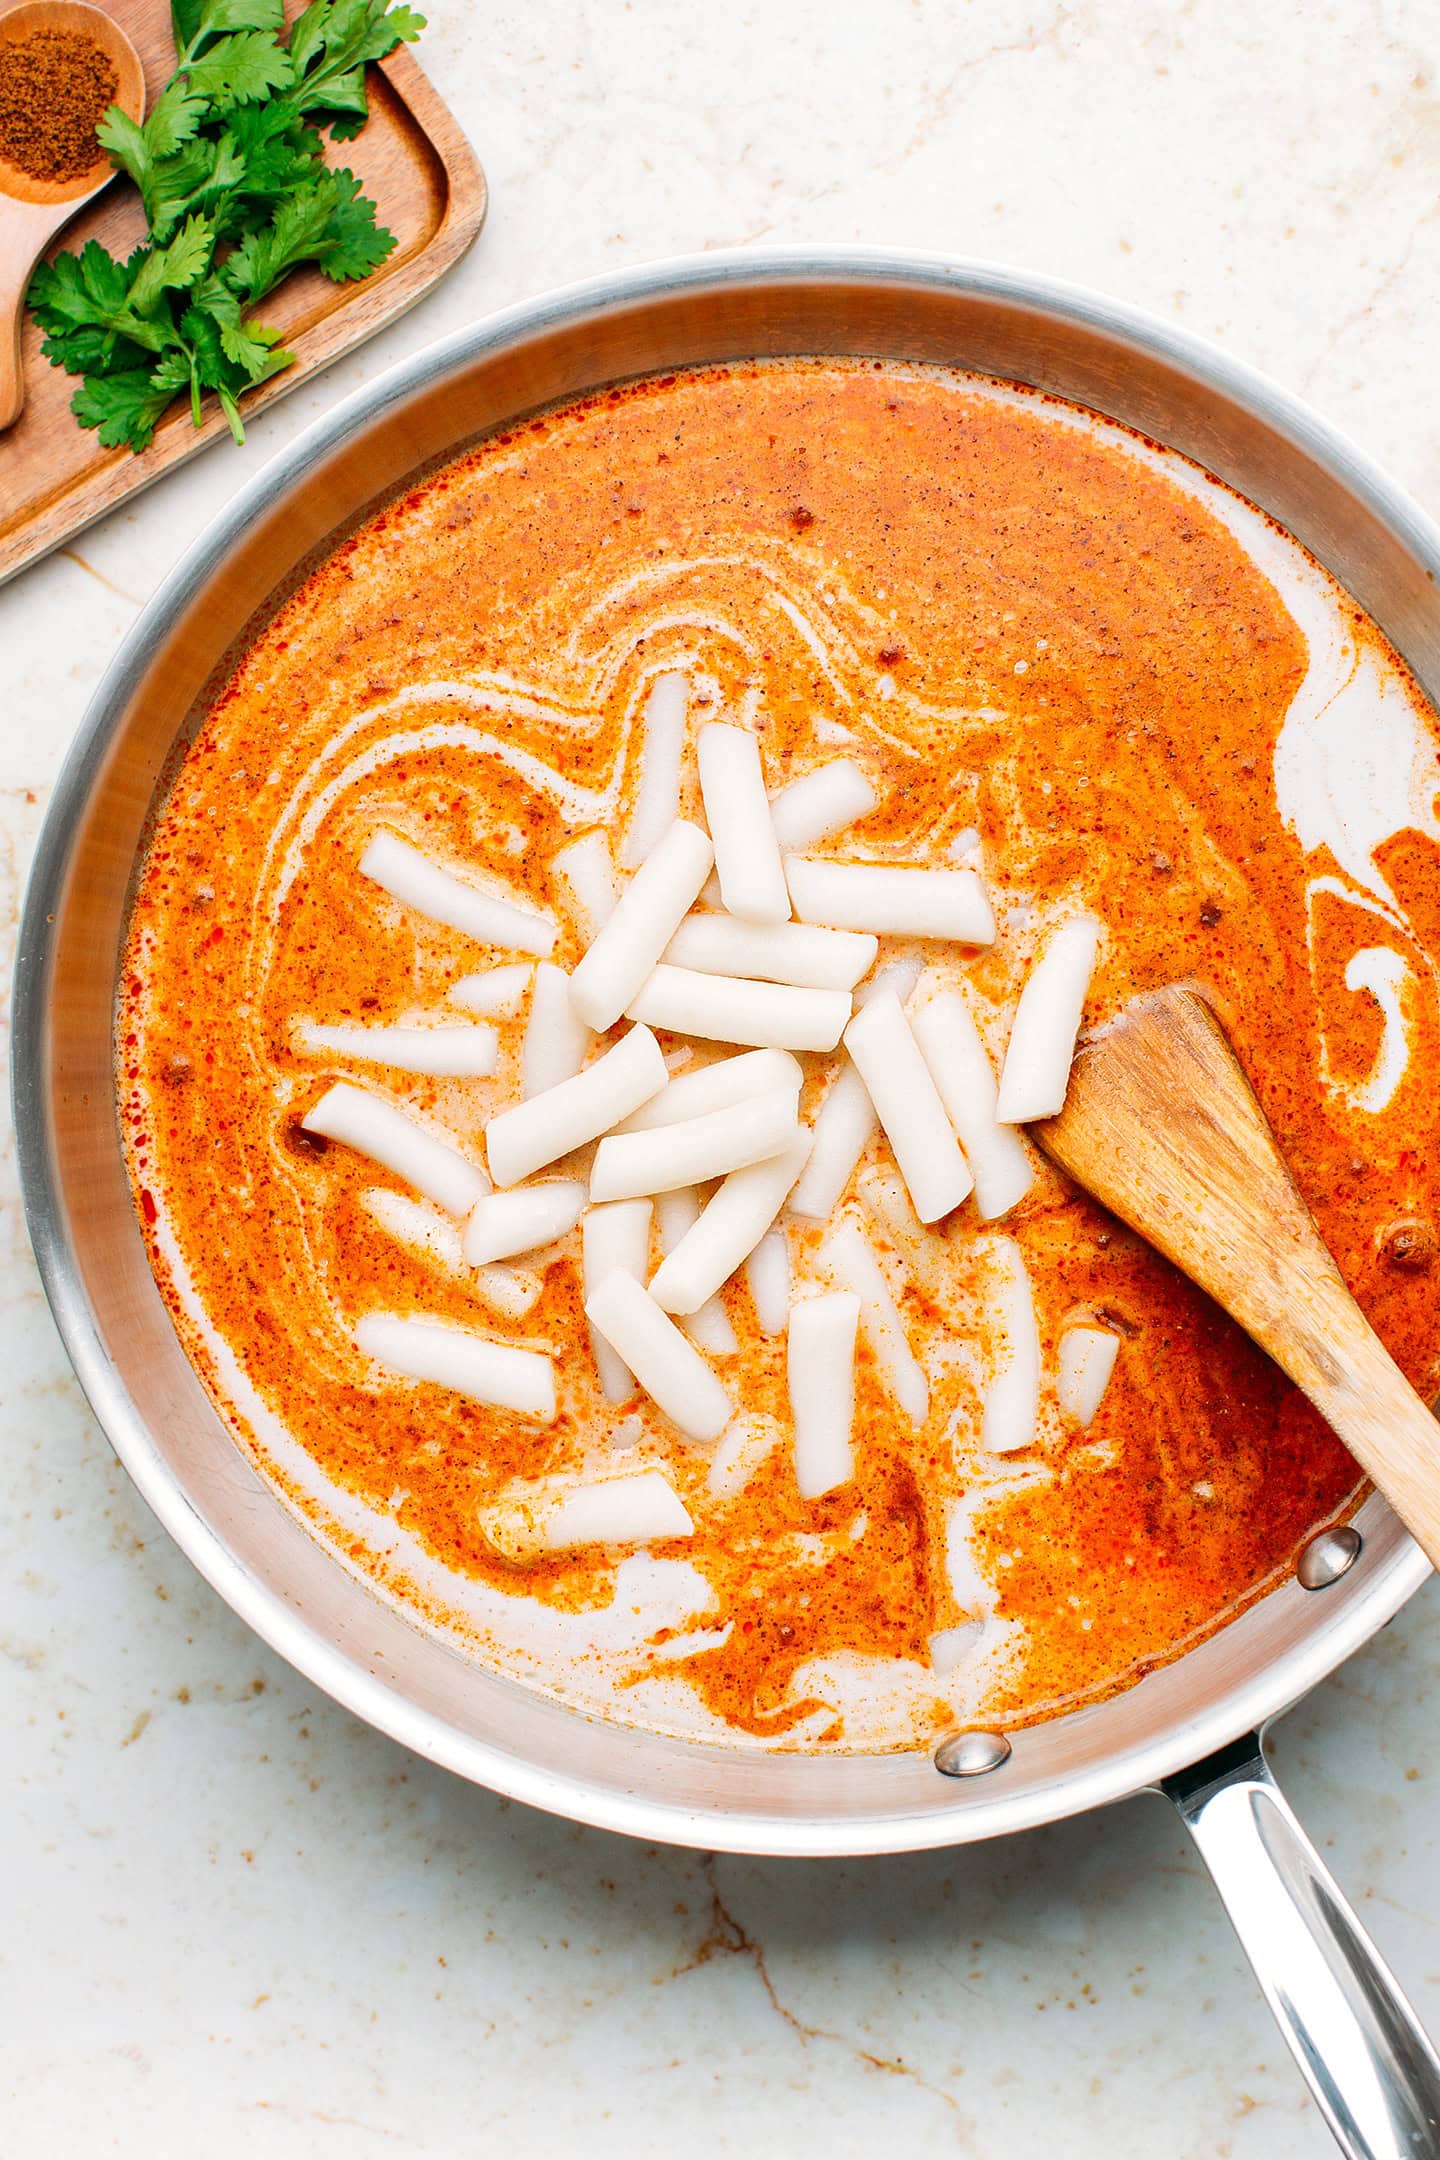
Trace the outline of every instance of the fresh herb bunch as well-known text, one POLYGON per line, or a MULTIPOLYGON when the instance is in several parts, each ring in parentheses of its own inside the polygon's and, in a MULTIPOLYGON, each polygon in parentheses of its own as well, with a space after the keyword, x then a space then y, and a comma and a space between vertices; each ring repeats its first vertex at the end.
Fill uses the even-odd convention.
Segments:
POLYGON ((385 0, 311 0, 283 43, 283 0, 171 0, 178 66, 142 126, 112 106, 96 132, 115 166, 127 172, 141 192, 149 238, 122 264, 95 241, 38 268, 28 300, 46 334, 42 349, 51 362, 84 379, 72 400, 72 412, 106 444, 143 451, 171 400, 188 390, 197 427, 206 391, 217 394, 237 444, 245 438, 238 405, 242 393, 292 364, 277 332, 248 316, 295 265, 311 260, 334 281, 365 278, 396 246, 352 172, 325 168, 321 127, 339 141, 357 135, 368 115, 365 66, 420 34, 425 18, 385 0))

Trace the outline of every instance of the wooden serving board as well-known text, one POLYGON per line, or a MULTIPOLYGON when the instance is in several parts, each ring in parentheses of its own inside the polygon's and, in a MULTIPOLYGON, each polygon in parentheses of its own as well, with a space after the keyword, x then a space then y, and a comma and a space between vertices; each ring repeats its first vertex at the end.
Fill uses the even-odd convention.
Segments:
MULTIPOLYGON (((327 146, 327 161, 351 168, 378 206, 378 222, 396 234, 397 247, 379 270, 360 283, 334 284, 310 267, 292 273, 260 310, 297 354, 292 367, 241 399, 242 418, 258 413, 398 317, 455 263, 478 235, 488 205, 485 177, 470 144, 406 46, 369 70, 370 119, 356 140, 327 146)), ((43 359, 39 328, 27 320, 22 344, 27 400, 19 421, 0 437, 0 583, 229 431, 216 399, 208 398, 199 430, 183 398, 165 415, 145 453, 106 449, 68 410, 77 381, 43 359)), ((138 197, 128 181, 120 177, 58 234, 53 250, 77 248, 93 236, 121 259, 140 241, 146 228, 138 197)), ((153 101, 174 67, 168 0, 99 0, 131 36, 144 64, 148 100, 153 101)))

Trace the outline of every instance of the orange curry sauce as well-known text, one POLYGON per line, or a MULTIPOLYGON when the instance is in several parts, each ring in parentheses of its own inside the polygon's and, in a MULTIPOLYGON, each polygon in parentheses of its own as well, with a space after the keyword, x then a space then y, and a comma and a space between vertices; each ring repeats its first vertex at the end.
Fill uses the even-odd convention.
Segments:
MULTIPOLYGON (((361 1498, 448 1570, 566 1612, 600 1614, 615 1597, 617 1555, 590 1550, 512 1571, 477 1534, 476 1507, 509 1479, 599 1462, 618 1415, 598 1397, 579 1303, 578 1234, 561 1247, 530 1317, 510 1327, 379 1230, 357 1196, 395 1179, 298 1125, 330 1080, 351 1077, 448 1126, 479 1158, 484 1119, 512 1095, 521 1019, 507 1023, 495 1082, 429 1081, 297 1054, 293 1020, 384 1022, 436 1007, 459 975, 507 960, 398 906, 354 870, 367 835, 386 825, 562 920, 561 966, 579 957, 546 871, 556 848, 594 823, 623 831, 638 762, 630 723, 659 667, 691 673, 692 720, 744 713, 759 730, 770 787, 829 756, 860 756, 882 791, 879 809, 814 852, 932 862, 974 827, 1003 929, 994 950, 951 956, 985 1010, 1008 1011, 1048 906, 1090 906, 1108 929, 1086 1016, 1180 977, 1209 985, 1348 1281, 1412 1379, 1434 1388, 1440 1339, 1431 1225, 1440 1198, 1433 1041, 1387 1111, 1357 1124, 1321 1088, 1321 1020, 1332 1075, 1363 1077, 1380 1048, 1380 1009, 1342 984, 1358 935, 1342 898, 1316 905, 1307 948, 1304 856, 1278 815, 1270 772, 1277 732, 1306 666, 1305 638, 1232 534, 1187 493, 1097 437, 1047 421, 1046 401, 989 399, 963 377, 868 363, 804 363, 705 370, 594 397, 493 438, 380 510, 279 606, 202 722, 158 817, 136 899, 117 1028, 120 1102, 142 1222, 184 1340, 242 1445, 267 1452, 216 1351, 217 1338, 334 1488, 361 1498), (554 1349, 562 1413, 549 1428, 376 1372, 349 1341, 356 1315, 373 1308, 426 1313, 554 1349), (210 1333, 175 1287, 182 1266, 210 1333)), ((737 1497, 707 1497, 704 1461, 644 1406, 641 1454, 666 1465, 696 1519, 696 1538, 669 1548, 711 1586, 700 1626, 730 1633, 687 1655, 664 1625, 628 1661, 637 1684, 657 1660, 733 1731, 815 1745, 857 1741, 814 1661, 870 1656, 913 1669, 906 1711, 858 1744, 907 1745, 954 1716, 952 1691, 927 1669, 927 1637, 976 1609, 947 1566, 945 1511, 968 1498, 972 1561, 1009 1646, 985 1676, 985 1714, 1020 1721, 1125 1685, 1255 1597, 1356 1490, 1355 1466, 1299 1396, 1200 1294, 1048 1169, 1010 1220, 1034 1282, 1049 1389, 1063 1320, 1087 1312, 1123 1337, 1115 1378, 1088 1433, 1049 1426, 1025 1459, 981 1460, 975 1372, 946 1368, 921 1431, 904 1423, 861 1347, 855 1482, 815 1503, 800 1500, 782 1443, 737 1497)), ((967 1331, 983 1230, 967 1205, 944 1230, 944 1267, 923 1282, 892 1275, 917 1351, 967 1331)), ((745 1410, 785 1421, 784 1345, 760 1335, 742 1277, 724 1293, 741 1350, 717 1366, 745 1410)), ((1422 936, 1440 942, 1438 850, 1412 832, 1386 850, 1385 872, 1422 936)), ((397 1553, 347 1533, 352 1560, 424 1606, 397 1553)), ((807 1058, 809 1115, 835 1061, 807 1058)), ((681 809, 700 814, 691 757, 681 809)), ((636 1685, 617 1708, 650 1719, 636 1685)), ((795 1227, 800 1273, 815 1234, 795 1227)), ((325 1509, 276 1471, 318 1521, 325 1509)))

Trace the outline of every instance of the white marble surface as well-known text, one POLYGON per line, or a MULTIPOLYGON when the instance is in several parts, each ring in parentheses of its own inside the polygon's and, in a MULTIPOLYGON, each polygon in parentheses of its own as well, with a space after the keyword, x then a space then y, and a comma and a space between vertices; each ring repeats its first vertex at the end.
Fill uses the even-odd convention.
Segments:
MULTIPOLYGON (((80 1400, 41 1303, 6 1167, 0 1610, 4 1921, 0 1926, 0 2084, 11 2160, 136 2156, 562 2155, 870 2151, 881 2137, 912 2152, 1042 2159, 1301 2160, 1329 2149, 1177 1827, 1153 1799, 994 1847, 856 1865, 779 1864, 653 1851, 536 1816, 465 1787, 353 1723, 257 1645, 153 1527, 80 1400)), ((449 327, 548 285, 653 255, 769 238, 890 241, 1000 258, 1097 284, 1206 333, 1300 389, 1440 508, 1434 314, 1440 295, 1440 19, 1432 0, 956 0, 526 0, 432 0, 424 57, 479 147, 494 189, 490 229, 452 278, 401 324, 256 424, 243 454, 220 447, 0 593, 0 879, 17 886, 58 760, 119 637, 167 567, 242 479, 340 393, 449 327)), ((1279 1729, 1278 1760, 1293 1797, 1434 2029, 1440 2029, 1440 1631, 1434 1590, 1279 1729)))

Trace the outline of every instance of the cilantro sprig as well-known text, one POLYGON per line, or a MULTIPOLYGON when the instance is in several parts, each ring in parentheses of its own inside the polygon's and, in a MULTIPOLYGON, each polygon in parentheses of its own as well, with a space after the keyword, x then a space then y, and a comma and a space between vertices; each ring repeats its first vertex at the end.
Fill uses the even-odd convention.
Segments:
POLYGON ((325 166, 322 128, 335 140, 353 139, 369 116, 364 68, 420 34, 424 18, 387 0, 311 0, 284 39, 283 0, 170 0, 178 67, 141 125, 112 106, 96 132, 113 162, 138 188, 149 228, 146 241, 122 264, 94 240, 38 268, 27 296, 45 334, 42 350, 52 363, 81 378, 71 410, 107 446, 143 451, 172 400, 188 394, 197 427, 207 392, 217 396, 237 443, 245 439, 239 404, 244 392, 290 366, 294 356, 252 312, 299 263, 312 262, 336 282, 364 278, 384 262, 396 244, 352 172, 325 166))

